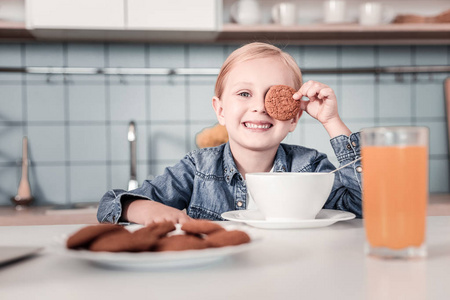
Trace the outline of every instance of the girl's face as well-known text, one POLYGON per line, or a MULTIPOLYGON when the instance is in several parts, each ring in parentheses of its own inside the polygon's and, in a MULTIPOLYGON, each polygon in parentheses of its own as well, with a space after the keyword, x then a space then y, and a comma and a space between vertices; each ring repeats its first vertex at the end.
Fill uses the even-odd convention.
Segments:
POLYGON ((275 120, 266 113, 264 101, 266 94, 271 86, 276 85, 287 85, 293 87, 294 83, 290 71, 286 65, 276 57, 263 58, 250 60, 235 65, 228 75, 221 98, 213 97, 213 104, 219 123, 226 126, 228 132, 230 145, 234 151, 241 148, 258 151, 271 150, 277 149, 280 143, 286 136, 290 132, 294 130, 301 114, 291 120, 285 121, 275 120))

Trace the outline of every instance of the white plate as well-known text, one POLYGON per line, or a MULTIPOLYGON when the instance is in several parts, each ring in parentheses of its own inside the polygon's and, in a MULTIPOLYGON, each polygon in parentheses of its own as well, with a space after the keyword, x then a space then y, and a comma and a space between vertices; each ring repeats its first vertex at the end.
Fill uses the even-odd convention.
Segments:
POLYGON ((287 229, 310 228, 315 228, 328 226, 336 222, 353 219, 356 217, 353 213, 337 210, 323 209, 317 214, 316 219, 289 221, 271 221, 265 220, 264 216, 258 210, 238 210, 226 212, 221 215, 226 220, 238 222, 242 222, 254 227, 268 229, 287 229))
MULTIPOLYGON (((245 231, 249 234, 252 242, 235 246, 231 246, 216 248, 210 248, 198 250, 171 251, 159 252, 141 252, 137 253, 123 252, 116 253, 110 252, 94 252, 86 250, 72 250, 65 247, 65 238, 57 246, 57 252, 63 255, 91 262, 100 265, 109 267, 129 269, 162 269, 175 268, 194 267, 219 262, 233 255, 246 251, 254 246, 261 238, 254 235, 240 227, 237 229, 245 231)), ((127 229, 133 231, 142 226, 131 225, 127 229)), ((230 230, 235 228, 230 227, 225 228, 230 230)))

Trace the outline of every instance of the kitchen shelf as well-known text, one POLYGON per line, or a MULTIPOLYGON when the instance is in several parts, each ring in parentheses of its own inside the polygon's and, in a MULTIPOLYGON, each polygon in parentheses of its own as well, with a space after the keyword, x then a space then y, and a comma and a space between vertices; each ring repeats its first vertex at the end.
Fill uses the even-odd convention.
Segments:
POLYGON ((327 24, 305 25, 285 26, 270 24, 266 25, 248 26, 244 26, 236 24, 225 24, 217 39, 218 42, 252 41, 257 40, 293 44, 392 44, 450 44, 450 24, 390 24, 374 26, 362 26, 353 24, 327 24))
POLYGON ((214 43, 243 43, 251 41, 263 41, 275 43, 290 44, 343 45, 347 44, 360 45, 375 45, 379 44, 400 45, 410 44, 415 45, 439 44, 450 45, 450 23, 440 24, 390 24, 374 26, 361 26, 357 24, 320 24, 285 26, 270 24, 247 26, 235 24, 224 24, 221 31, 216 32, 206 31, 202 32, 194 31, 113 30, 57 29, 49 29, 27 30, 24 23, 5 21, 0 21, 0 42, 12 40, 17 41, 27 41, 34 40, 43 41, 50 40, 54 41, 131 42, 162 42, 185 43, 191 42, 214 43))
POLYGON ((18 41, 27 40, 33 40, 35 39, 31 33, 26 29, 25 24, 26 23, 20 22, 0 20, 0 42, 5 41, 9 41, 9 40, 13 41, 20 40, 18 41))

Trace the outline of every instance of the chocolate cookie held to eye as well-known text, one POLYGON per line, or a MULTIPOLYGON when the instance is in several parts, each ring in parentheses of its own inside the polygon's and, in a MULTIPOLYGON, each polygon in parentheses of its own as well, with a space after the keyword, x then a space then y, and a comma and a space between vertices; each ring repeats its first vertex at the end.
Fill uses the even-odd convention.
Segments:
POLYGON ((266 111, 272 118, 283 121, 289 120, 295 117, 299 113, 301 101, 293 99, 293 96, 296 90, 288 86, 282 85, 275 85, 270 88, 265 97, 265 107, 266 111))

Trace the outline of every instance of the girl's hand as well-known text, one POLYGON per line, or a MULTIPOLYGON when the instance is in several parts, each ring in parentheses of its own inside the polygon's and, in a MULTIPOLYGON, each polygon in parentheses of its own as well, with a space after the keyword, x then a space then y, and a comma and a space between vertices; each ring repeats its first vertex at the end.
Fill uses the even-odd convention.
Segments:
POLYGON ((328 86, 322 83, 310 80, 303 85, 293 96, 294 99, 301 101, 301 109, 305 111, 314 118, 321 122, 327 131, 331 139, 342 134, 348 136, 352 133, 347 126, 343 123, 338 114, 337 101, 334 91, 328 86), (301 100, 303 96, 309 97, 309 101, 301 100))
POLYGON ((136 200, 128 201, 124 203, 123 208, 122 219, 140 224, 147 225, 154 222, 170 221, 174 223, 174 224, 179 223, 181 224, 192 219, 188 215, 180 210, 163 204, 155 201, 147 200, 141 199, 143 200, 136 200))
POLYGON ((310 80, 303 84, 301 88, 293 96, 293 98, 301 101, 301 109, 305 111, 314 118, 321 122, 324 125, 329 122, 339 118, 337 106, 337 100, 334 91, 328 86, 322 83, 315 81, 310 80), (309 98, 309 101, 301 100, 302 96, 305 96, 309 98))

